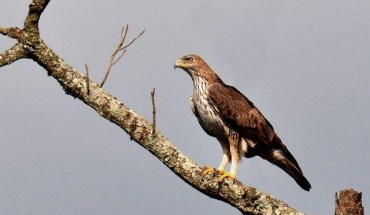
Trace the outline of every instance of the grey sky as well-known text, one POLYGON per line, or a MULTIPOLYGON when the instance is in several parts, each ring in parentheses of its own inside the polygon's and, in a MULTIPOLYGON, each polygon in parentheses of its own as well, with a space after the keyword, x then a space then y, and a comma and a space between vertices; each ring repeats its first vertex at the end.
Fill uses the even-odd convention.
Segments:
MULTIPOLYGON (((274 126, 276 131, 298 161, 313 188, 310 192, 305 192, 286 174, 278 168, 259 158, 245 159, 239 168, 237 178, 247 185, 253 186, 283 200, 293 207, 310 214, 333 214, 335 192, 350 187, 363 192, 364 209, 369 210, 370 170, 369 142, 370 136, 370 1, 232 1, 155 1, 65 1, 51 1, 42 17, 40 26, 43 39, 59 55, 78 70, 84 71, 84 62, 89 65, 91 78, 97 82, 101 80, 111 53, 118 41, 120 28, 129 22, 129 40, 145 29, 145 34, 129 48, 124 58, 114 68, 104 88, 131 108, 149 118, 151 114, 150 90, 156 86, 157 118, 158 128, 183 152, 202 165, 218 166, 222 153, 217 140, 209 137, 203 132, 189 108, 188 99, 192 90, 191 80, 183 70, 173 70, 173 63, 184 54, 195 53, 203 57, 225 82, 236 87, 252 100, 274 126)), ((0 213, 5 215, 28 214, 239 214, 237 210, 224 203, 205 196, 184 183, 148 152, 133 142, 116 126, 105 120, 81 102, 65 95, 58 83, 46 75, 46 71, 30 60, 22 60, 0 69, 0 213)), ((0 10, 0 26, 22 26, 30 1, 2 0, 0 10)), ((0 50, 4 51, 15 42, 1 35, 0 50)))

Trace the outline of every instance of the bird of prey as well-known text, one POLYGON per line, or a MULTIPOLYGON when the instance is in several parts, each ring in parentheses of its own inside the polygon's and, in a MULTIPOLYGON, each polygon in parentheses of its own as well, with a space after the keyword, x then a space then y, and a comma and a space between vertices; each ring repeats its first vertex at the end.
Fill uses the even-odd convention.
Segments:
MULTIPOLYGON (((292 177, 303 190, 310 191, 311 185, 304 176, 301 169, 293 156, 275 132, 273 127, 267 119, 262 114, 250 100, 234 87, 225 84, 220 78, 208 65, 203 59, 196 55, 192 54, 180 58, 175 63, 174 68, 180 68, 190 75, 194 87, 192 96, 190 98, 190 104, 192 111, 195 115, 204 131, 209 135, 214 137, 220 142, 223 153, 222 160, 217 170, 220 175, 220 182, 226 177, 235 178, 238 165, 242 157, 250 158, 257 155, 266 160, 279 167, 292 177), (225 171, 225 167, 231 162, 230 172, 225 171)), ((211 167, 206 166, 205 174, 213 171, 211 167)))

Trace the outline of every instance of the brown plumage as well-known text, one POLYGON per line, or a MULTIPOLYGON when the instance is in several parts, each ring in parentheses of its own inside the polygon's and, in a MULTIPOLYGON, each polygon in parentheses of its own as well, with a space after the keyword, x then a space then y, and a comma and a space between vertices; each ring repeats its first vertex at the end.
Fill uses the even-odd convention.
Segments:
POLYGON ((207 64, 203 59, 196 55, 186 55, 175 62, 175 68, 177 67, 182 69, 188 73, 192 79, 194 86, 194 90, 190 100, 191 109, 197 118, 201 126, 207 134, 216 138, 220 142, 223 152, 223 157, 220 165, 218 169, 221 175, 220 181, 227 177, 235 177, 238 166, 242 156, 249 158, 257 155, 282 169, 287 173, 305 190, 309 191, 311 186, 303 174, 296 160, 288 150, 274 131, 273 127, 252 102, 234 87, 226 85, 212 69, 207 64), (231 168, 229 173, 224 170, 226 165, 231 162, 231 168))

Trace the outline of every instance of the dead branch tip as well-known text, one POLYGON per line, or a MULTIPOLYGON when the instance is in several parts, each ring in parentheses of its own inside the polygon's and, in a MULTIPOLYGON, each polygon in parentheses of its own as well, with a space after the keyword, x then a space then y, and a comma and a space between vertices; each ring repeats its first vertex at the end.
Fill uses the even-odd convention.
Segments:
POLYGON ((110 60, 106 70, 105 75, 101 83, 100 82, 100 87, 103 87, 108 77, 112 67, 115 64, 121 59, 126 52, 126 49, 138 39, 145 31, 146 30, 143 31, 130 42, 126 45, 125 46, 123 45, 126 39, 128 31, 129 26, 127 23, 126 27, 123 26, 121 30, 120 41, 119 43, 113 52, 110 58, 110 60), (118 57, 117 56, 116 58, 117 54, 119 54, 118 57))
POLYGON ((155 98, 155 89, 154 87, 152 92, 151 92, 152 108, 152 115, 153 121, 152 126, 153 124, 152 131, 152 135, 156 134, 155 133, 156 127, 156 113, 155 98))
POLYGON ((90 82, 89 75, 89 69, 87 64, 85 62, 86 77, 86 87, 87 95, 91 94, 90 93, 90 89, 89 82, 90 82))

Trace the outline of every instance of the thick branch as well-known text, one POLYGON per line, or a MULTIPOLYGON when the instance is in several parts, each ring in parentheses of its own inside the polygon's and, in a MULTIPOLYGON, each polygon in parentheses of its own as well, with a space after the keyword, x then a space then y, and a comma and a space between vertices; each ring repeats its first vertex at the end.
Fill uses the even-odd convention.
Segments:
POLYGON ((19 43, 16 44, 11 48, 0 55, 0 66, 7 65, 17 60, 26 56, 28 51, 33 50, 31 44, 37 43, 40 39, 38 24, 42 13, 48 4, 50 0, 33 0, 29 6, 29 11, 27 16, 24 22, 24 29, 22 30, 18 28, 6 28, 0 27, 0 33, 14 39, 17 39, 19 43))
POLYGON ((16 43, 13 47, 2 53, 0 53, 0 67, 11 64, 12 63, 22 58, 25 58, 26 56, 26 52, 23 48, 23 45, 19 43, 16 43))
POLYGON ((32 28, 38 31, 38 24, 42 13, 47 6, 50 1, 51 0, 33 0, 31 4, 29 6, 29 11, 24 23, 24 29, 32 28))

